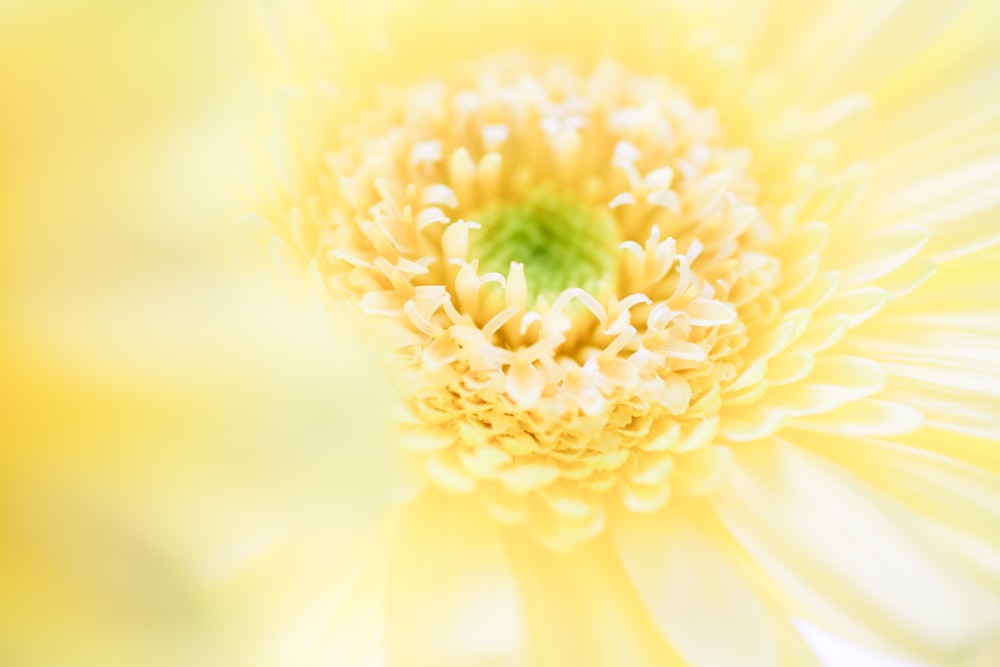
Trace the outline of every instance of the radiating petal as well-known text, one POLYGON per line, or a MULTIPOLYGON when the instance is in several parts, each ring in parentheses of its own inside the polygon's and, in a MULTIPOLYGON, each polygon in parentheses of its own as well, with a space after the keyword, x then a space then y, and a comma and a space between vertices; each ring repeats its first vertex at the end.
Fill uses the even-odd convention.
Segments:
POLYGON ((783 72, 789 82, 802 87, 798 92, 799 99, 815 99, 819 94, 828 95, 850 91, 870 89, 928 45, 960 12, 963 3, 953 4, 947 13, 928 5, 891 1, 843 0, 835 3, 815 4, 799 3, 789 0, 772 5, 772 21, 762 40, 762 59, 783 72))
POLYGON ((684 667, 688 664, 681 660, 667 644, 654 624, 623 567, 619 556, 606 534, 567 553, 555 554, 523 534, 508 534, 507 542, 524 595, 528 623, 531 629, 533 663, 541 665, 578 665, 590 667, 612 664, 658 667, 684 667))
POLYGON ((926 660, 940 661, 968 649, 976 640, 977 624, 960 583, 942 569, 943 563, 917 535, 898 519, 898 512, 847 470, 789 444, 776 442, 740 448, 737 452, 737 469, 728 485, 711 500, 726 526, 764 572, 804 616, 856 640, 926 660))
POLYGON ((922 415, 914 408, 904 404, 872 399, 864 399, 848 403, 831 412, 790 420, 787 425, 792 428, 829 433, 845 436, 892 436, 911 432, 922 424, 922 415))
POLYGON ((739 665, 767 667, 782 665, 818 665, 783 615, 751 582, 739 568, 738 559, 733 557, 734 546, 728 543, 702 507, 699 512, 674 507, 649 517, 624 512, 612 522, 615 543, 628 573, 653 619, 680 656, 690 665, 739 665), (724 639, 720 637, 720 628, 726 628, 724 639))
POLYGON ((1000 634, 1000 543, 994 537, 1000 533, 1000 476, 942 455, 890 442, 871 439, 845 439, 811 434, 798 440, 807 444, 810 449, 851 469, 882 493, 891 497, 912 514, 902 520, 923 534, 950 563, 945 570, 955 580, 966 580, 966 608, 976 614, 983 629, 983 639, 1000 634))
POLYGON ((385 638, 389 665, 462 666, 472 664, 511 665, 522 664, 527 627, 522 614, 522 600, 496 525, 468 498, 429 491, 401 510, 397 523, 387 594, 387 622, 385 638))

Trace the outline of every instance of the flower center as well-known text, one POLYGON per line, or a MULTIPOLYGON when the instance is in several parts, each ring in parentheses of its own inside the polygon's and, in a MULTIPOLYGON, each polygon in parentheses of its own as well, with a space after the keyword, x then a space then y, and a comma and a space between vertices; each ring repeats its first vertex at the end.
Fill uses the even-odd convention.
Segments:
POLYGON ((523 203, 495 203, 475 218, 481 227, 470 234, 470 257, 480 260, 481 271, 494 271, 506 276, 513 261, 524 265, 529 303, 534 303, 540 294, 552 301, 568 288, 578 287, 596 295, 612 287, 615 279, 618 250, 617 228, 614 220, 603 211, 587 209, 569 197, 558 194, 548 188, 540 188, 531 193, 523 203))

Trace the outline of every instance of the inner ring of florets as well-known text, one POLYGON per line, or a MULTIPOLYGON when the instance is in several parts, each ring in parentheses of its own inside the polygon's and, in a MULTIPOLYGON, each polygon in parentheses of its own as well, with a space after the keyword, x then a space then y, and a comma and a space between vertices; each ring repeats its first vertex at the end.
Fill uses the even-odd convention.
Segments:
POLYGON ((477 490, 496 516, 508 521, 529 521, 555 543, 600 531, 606 494, 613 493, 634 511, 656 511, 674 491, 697 494, 712 488, 724 474, 728 451, 712 445, 724 392, 735 400, 755 386, 737 386, 747 362, 748 326, 773 317, 778 304, 768 295, 780 281, 779 264, 766 250, 773 231, 756 206, 758 187, 747 174, 749 152, 729 147, 713 113, 694 107, 683 90, 660 77, 641 77, 608 64, 585 76, 566 65, 513 58, 481 63, 424 84, 386 91, 379 105, 348 126, 328 160, 335 191, 327 200, 329 225, 323 240, 334 290, 357 303, 394 351, 399 386, 412 417, 402 437, 403 445, 420 456, 431 479, 454 492, 477 490))

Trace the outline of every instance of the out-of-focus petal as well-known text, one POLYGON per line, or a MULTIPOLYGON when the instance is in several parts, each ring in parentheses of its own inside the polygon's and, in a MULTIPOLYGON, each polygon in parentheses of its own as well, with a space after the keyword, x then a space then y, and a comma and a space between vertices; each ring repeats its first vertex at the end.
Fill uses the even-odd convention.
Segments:
POLYGON ((739 565, 738 546, 727 544, 723 529, 714 524, 707 507, 688 507, 671 507, 657 515, 643 516, 622 512, 613 524, 614 538, 626 569, 650 614, 672 646, 690 665, 735 664, 766 667, 819 665, 782 612, 757 589, 739 565), (726 628, 724 638, 720 637, 720 628, 726 628))

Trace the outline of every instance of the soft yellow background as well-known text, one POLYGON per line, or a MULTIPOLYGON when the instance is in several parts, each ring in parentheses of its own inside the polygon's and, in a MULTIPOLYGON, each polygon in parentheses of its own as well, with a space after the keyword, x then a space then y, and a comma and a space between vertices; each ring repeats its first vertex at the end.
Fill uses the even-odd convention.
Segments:
POLYGON ((0 4, 0 376, 0 664, 11 666, 217 665, 266 663, 304 595, 328 579, 358 526, 371 525, 387 470, 379 392, 363 363, 344 351, 324 319, 310 314, 250 267, 237 220, 247 201, 239 180, 252 169, 245 139, 258 131, 268 109, 245 107, 255 94, 247 65, 262 41, 254 2, 215 1, 24 0, 0 4), (294 568, 271 567, 291 550, 294 568), (374 499, 370 505, 336 501, 345 497, 374 499))

